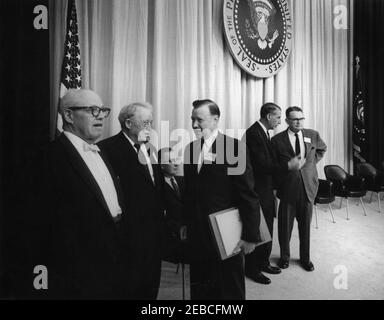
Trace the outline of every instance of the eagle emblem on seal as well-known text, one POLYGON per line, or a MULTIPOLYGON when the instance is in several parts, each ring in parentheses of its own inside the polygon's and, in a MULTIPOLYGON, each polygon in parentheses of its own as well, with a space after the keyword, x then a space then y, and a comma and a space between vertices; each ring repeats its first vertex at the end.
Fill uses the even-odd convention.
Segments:
POLYGON ((248 37, 253 40, 257 38, 257 45, 261 50, 265 50, 267 47, 272 48, 276 39, 279 37, 279 33, 274 24, 274 17, 276 13, 276 10, 271 2, 267 0, 247 0, 251 15, 251 19, 245 19, 245 32, 248 37))

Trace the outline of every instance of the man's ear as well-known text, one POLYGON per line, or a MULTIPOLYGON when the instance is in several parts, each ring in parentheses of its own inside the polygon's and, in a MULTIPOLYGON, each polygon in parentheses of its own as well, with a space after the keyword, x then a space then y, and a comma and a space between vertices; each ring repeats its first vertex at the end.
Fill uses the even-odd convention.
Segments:
POLYGON ((127 129, 131 129, 132 124, 131 123, 130 119, 126 119, 124 122, 124 124, 127 129))
POLYGON ((65 121, 65 122, 69 123, 73 123, 74 122, 73 119, 73 113, 68 109, 64 109, 63 113, 63 117, 65 121))

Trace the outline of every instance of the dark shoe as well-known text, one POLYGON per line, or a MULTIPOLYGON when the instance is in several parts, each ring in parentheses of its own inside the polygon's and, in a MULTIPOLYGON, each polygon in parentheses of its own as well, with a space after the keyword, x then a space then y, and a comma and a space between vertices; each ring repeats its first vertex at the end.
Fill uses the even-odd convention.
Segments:
POLYGON ((262 271, 270 274, 277 274, 281 273, 281 269, 277 267, 269 265, 262 268, 262 271))
POLYGON ((247 275, 247 277, 258 283, 267 285, 271 283, 271 281, 268 277, 264 276, 260 271, 259 273, 252 275, 247 275))
POLYGON ((281 269, 285 269, 289 267, 289 261, 285 260, 280 260, 278 264, 281 269))
POLYGON ((301 266, 307 271, 309 272, 314 270, 314 266, 312 262, 310 261, 308 262, 301 262, 301 266))

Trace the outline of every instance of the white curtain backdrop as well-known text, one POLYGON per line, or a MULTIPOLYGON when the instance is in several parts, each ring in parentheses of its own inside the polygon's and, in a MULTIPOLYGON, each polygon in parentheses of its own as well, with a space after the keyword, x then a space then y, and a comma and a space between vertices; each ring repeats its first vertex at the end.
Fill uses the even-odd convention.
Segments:
MULTIPOLYGON (((103 139, 120 131, 117 115, 122 106, 135 101, 147 101, 153 104, 155 113, 155 131, 164 136, 167 126, 162 121, 168 121, 169 130, 184 129, 192 135, 190 116, 193 100, 209 98, 217 102, 222 112, 220 127, 223 131, 233 129, 232 135, 239 137, 241 133, 259 118, 259 111, 262 104, 269 101, 275 102, 281 106, 284 112, 288 106, 296 105, 304 108, 306 127, 318 130, 328 146, 328 151, 319 166, 319 174, 324 177, 322 167, 327 164, 338 164, 348 170, 350 165, 350 119, 351 115, 350 86, 351 73, 350 69, 352 13, 348 17, 348 29, 334 29, 334 7, 341 5, 352 11, 352 0, 290 0, 294 21, 292 51, 287 64, 276 76, 266 79, 258 79, 243 72, 232 59, 223 34, 222 10, 223 0, 77 0, 83 79, 83 87, 95 90, 112 110, 103 139)), ((52 0, 50 6, 51 21, 52 85, 52 137, 55 129, 60 74, 63 52, 67 0, 52 0)), ((169 142, 164 139, 157 139, 160 148, 169 142)), ((278 131, 284 130, 286 126, 284 120, 278 131)))

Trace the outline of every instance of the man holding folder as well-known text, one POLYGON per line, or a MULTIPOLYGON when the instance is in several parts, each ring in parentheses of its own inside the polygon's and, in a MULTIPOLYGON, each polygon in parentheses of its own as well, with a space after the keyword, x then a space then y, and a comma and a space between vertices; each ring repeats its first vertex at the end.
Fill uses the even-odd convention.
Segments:
POLYGON ((254 190, 253 174, 246 150, 246 146, 239 141, 223 134, 218 131, 218 124, 220 117, 220 111, 216 103, 210 100, 198 100, 193 103, 192 120, 192 125, 198 139, 187 146, 185 154, 184 174, 185 180, 184 205, 185 221, 187 225, 187 233, 191 246, 191 262, 190 266, 191 282, 191 300, 232 299, 241 300, 245 299, 244 260, 244 254, 250 254, 260 240, 259 228, 260 220, 260 209, 258 197, 254 190), (234 251, 240 249, 241 253, 222 261, 219 256, 215 243, 213 233, 209 224, 209 215, 233 207, 238 207, 242 226, 242 235, 237 247, 234 251))

